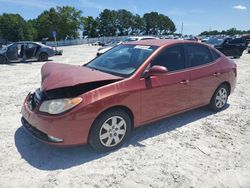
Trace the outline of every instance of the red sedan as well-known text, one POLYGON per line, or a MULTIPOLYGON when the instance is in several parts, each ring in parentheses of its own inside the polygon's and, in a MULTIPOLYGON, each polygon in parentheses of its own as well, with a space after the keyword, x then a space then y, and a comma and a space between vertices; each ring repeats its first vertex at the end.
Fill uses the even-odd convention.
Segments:
POLYGON ((214 111, 220 111, 225 107, 229 95, 233 92, 236 82, 236 64, 214 48, 197 42, 178 40, 147 40, 128 43, 117 46, 83 66, 76 66, 54 63, 48 63, 43 66, 41 72, 42 76, 41 87, 26 97, 22 110, 22 124, 35 137, 47 143, 58 145, 68 145, 89 144, 99 151, 108 151, 120 147, 128 137, 133 129, 147 123, 192 109, 207 105, 214 111))

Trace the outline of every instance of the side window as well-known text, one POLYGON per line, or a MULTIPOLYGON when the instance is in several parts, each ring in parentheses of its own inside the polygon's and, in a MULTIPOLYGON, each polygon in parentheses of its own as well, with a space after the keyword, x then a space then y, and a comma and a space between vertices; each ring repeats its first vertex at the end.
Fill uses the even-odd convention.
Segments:
POLYGON ((213 59, 209 49, 205 46, 199 45, 187 45, 187 56, 190 68, 191 67, 198 66, 200 65, 207 64, 213 61, 213 59))
POLYGON ((183 46, 179 45, 178 46, 174 46, 166 49, 161 52, 153 61, 152 65, 158 65, 166 67, 169 71, 173 71, 180 70, 185 68, 185 62, 183 46))
POLYGON ((210 49, 211 53, 212 53, 213 59, 214 61, 220 58, 221 57, 219 53, 212 49, 210 49))

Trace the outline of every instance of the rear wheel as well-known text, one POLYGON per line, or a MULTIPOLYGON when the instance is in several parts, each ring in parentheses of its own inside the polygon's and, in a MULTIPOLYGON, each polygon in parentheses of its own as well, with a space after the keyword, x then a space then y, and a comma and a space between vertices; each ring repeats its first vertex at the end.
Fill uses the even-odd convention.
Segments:
POLYGON ((115 110, 108 111, 103 114, 99 117, 98 117, 94 123, 89 136, 89 142, 92 147, 98 151, 105 152, 113 150, 118 148, 123 145, 126 140, 129 136, 131 131, 131 119, 129 115, 125 112, 124 111, 119 109, 115 109, 115 110))
POLYGON ((48 54, 46 53, 41 53, 39 56, 39 61, 48 61, 48 54))
POLYGON ((225 84, 222 85, 218 88, 217 89, 214 94, 210 102, 210 107, 213 111, 217 112, 222 110, 224 108, 227 103, 228 98, 229 94, 229 90, 227 85, 225 84))
POLYGON ((4 56, 0 55, 0 64, 4 64, 7 63, 7 60, 4 56))

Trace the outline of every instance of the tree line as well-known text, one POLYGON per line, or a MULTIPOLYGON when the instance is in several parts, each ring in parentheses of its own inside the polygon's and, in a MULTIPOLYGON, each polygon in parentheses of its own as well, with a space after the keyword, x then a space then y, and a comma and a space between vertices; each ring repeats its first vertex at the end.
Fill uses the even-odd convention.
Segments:
POLYGON ((250 30, 238 30, 235 28, 231 28, 227 30, 217 31, 219 30, 205 31, 200 34, 200 36, 204 35, 208 36, 215 35, 228 35, 232 36, 236 35, 249 34, 250 34, 250 30))
POLYGON ((52 32, 56 30, 57 36, 57 40, 72 39, 80 38, 80 35, 89 37, 112 36, 139 35, 160 35, 171 34, 175 32, 176 28, 174 23, 168 16, 154 12, 146 13, 142 16, 130 12, 124 9, 118 10, 114 10, 104 9, 97 18, 90 16, 84 17, 82 11, 70 6, 65 6, 61 7, 51 8, 41 13, 37 18, 26 21, 20 14, 11 14, 3 13, 0 17, 0 38, 4 38, 11 41, 32 40, 39 41, 47 37, 52 39, 52 32))

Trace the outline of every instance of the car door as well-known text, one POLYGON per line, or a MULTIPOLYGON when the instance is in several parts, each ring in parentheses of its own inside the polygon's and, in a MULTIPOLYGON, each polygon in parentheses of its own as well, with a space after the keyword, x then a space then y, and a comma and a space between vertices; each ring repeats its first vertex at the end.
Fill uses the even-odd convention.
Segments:
POLYGON ((25 50, 25 54, 27 59, 33 59, 35 56, 38 46, 37 44, 33 43, 27 43, 26 46, 25 50))
POLYGON ((154 58, 150 64, 150 66, 157 65, 163 66, 167 68, 169 72, 166 74, 159 76, 153 76, 149 78, 141 78, 140 82, 141 86, 141 122, 144 123, 167 116, 180 111, 190 108, 189 102, 190 100, 190 93, 189 72, 185 70, 185 59, 184 50, 182 45, 178 45, 170 47, 163 50, 154 58))
POLYGON ((6 54, 7 58, 11 61, 15 61, 19 60, 18 53, 18 44, 16 43, 14 43, 8 47, 6 54))
POLYGON ((216 88, 219 86, 220 82, 220 68, 218 62, 220 58, 219 54, 213 50, 214 56, 211 52, 212 48, 211 51, 207 46, 199 44, 185 44, 185 49, 187 56, 187 61, 189 69, 190 75, 190 83, 192 96, 191 100, 191 104, 193 107, 205 105, 209 103, 212 96, 216 88))

